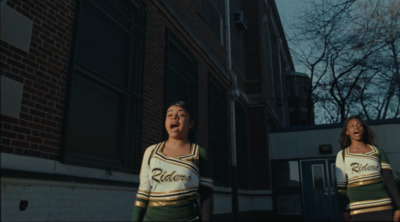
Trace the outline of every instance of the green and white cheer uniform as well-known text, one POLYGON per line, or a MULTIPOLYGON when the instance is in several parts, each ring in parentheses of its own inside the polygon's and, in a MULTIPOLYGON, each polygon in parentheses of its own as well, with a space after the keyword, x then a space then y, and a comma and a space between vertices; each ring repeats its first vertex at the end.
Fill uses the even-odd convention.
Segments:
POLYGON ((369 145, 371 147, 371 151, 363 154, 354 154, 349 152, 349 147, 338 152, 336 159, 336 174, 339 203, 339 210, 343 213, 346 209, 353 217, 353 215, 390 210, 394 209, 392 198, 388 193, 382 180, 382 171, 387 170, 391 171, 391 166, 383 150, 375 146, 369 145))
POLYGON ((147 147, 144 154, 140 174, 140 183, 136 198, 133 219, 140 221, 143 219, 145 221, 191 221, 199 219, 199 213, 197 205, 197 200, 199 196, 199 186, 204 186, 212 189, 213 184, 211 164, 205 149, 196 144, 191 144, 189 155, 174 157, 165 156, 162 152, 166 141, 147 147))

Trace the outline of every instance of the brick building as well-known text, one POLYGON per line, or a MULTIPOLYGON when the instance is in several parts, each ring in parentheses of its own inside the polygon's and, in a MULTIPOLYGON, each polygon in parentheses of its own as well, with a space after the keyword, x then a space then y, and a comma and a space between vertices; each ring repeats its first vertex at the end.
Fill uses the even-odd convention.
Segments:
POLYGON ((1 0, 1 220, 9 221, 127 221, 131 215, 137 187, 141 160, 145 148, 166 138, 164 127, 164 111, 168 103, 175 100, 188 100, 195 112, 196 124, 191 139, 208 149, 213 158, 215 172, 214 215, 216 220, 240 213, 264 212, 270 215, 274 214, 271 185, 268 134, 270 127, 290 125, 286 89, 286 73, 294 70, 274 0, 128 0, 124 1, 94 0, 32 1, 1 0))

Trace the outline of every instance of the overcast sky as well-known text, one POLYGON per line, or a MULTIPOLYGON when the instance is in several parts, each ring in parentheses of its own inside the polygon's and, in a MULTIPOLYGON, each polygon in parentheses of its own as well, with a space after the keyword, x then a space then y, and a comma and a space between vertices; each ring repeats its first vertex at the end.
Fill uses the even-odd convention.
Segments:
MULTIPOLYGON (((280 16, 282 22, 284 26, 289 22, 296 13, 297 12, 301 9, 301 5, 303 1, 304 0, 275 0, 280 16)), ((286 32, 286 27, 284 27, 284 28, 286 32)))
MULTIPOLYGON (((312 0, 275 0, 279 13, 282 24, 286 35, 286 39, 289 40, 287 36, 289 35, 290 36, 291 31, 289 28, 289 24, 293 23, 293 21, 298 14, 302 11, 305 6, 307 2, 314 1, 312 0)), ((297 72, 300 72, 308 74, 306 69, 302 66, 296 65, 296 62, 295 64, 295 68, 297 72)), ((289 49, 291 47, 290 42, 288 42, 289 49)))

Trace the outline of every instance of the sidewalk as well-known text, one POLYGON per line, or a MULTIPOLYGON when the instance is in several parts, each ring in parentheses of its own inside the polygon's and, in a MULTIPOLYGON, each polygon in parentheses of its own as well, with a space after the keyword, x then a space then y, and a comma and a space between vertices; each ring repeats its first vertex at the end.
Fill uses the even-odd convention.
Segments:
POLYGON ((214 215, 213 217, 213 221, 302 221, 303 219, 301 215, 299 216, 278 216, 274 215, 272 211, 250 211, 248 212, 241 212, 236 215, 230 214, 224 214, 214 215))

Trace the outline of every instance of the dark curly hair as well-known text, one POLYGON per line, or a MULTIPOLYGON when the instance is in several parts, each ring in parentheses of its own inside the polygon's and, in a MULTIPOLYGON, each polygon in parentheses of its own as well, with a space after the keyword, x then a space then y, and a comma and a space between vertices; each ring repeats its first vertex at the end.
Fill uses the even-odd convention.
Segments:
MULTIPOLYGON (((194 131, 196 130, 195 127, 196 129, 195 113, 193 112, 194 108, 192 105, 186 102, 182 101, 175 101, 173 102, 168 104, 166 112, 170 106, 177 106, 182 108, 185 109, 188 114, 189 114, 190 120, 191 121, 193 122, 193 126, 189 131, 188 137, 189 141, 193 142, 197 141, 196 136, 194 131)), ((167 138, 167 134, 165 134, 164 136, 165 140, 167 138)))
POLYGON ((374 132, 372 130, 360 116, 349 116, 345 121, 343 126, 339 137, 339 142, 342 150, 350 146, 351 144, 350 136, 346 135, 347 128, 347 125, 350 120, 355 119, 359 121, 363 126, 364 129, 363 142, 367 144, 376 145, 376 136, 374 132))
POLYGON ((173 106, 177 106, 182 108, 186 110, 186 111, 189 115, 191 121, 194 121, 194 115, 191 108, 190 104, 187 103, 183 101, 175 101, 173 102, 168 104, 167 109, 167 111, 169 107, 173 106))

